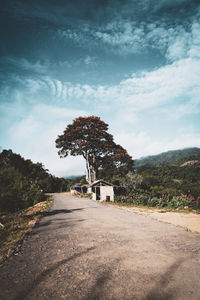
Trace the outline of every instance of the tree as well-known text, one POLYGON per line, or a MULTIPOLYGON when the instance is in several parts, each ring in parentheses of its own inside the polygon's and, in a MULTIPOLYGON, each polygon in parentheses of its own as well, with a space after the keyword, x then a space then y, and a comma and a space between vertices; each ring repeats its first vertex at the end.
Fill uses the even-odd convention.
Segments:
POLYGON ((132 159, 122 147, 114 143, 113 136, 107 132, 108 128, 108 124, 107 124, 98 117, 94 116, 88 117, 80 117, 75 119, 72 124, 69 124, 64 131, 62 135, 59 135, 56 141, 56 147, 60 149, 58 153, 61 157, 65 157, 69 155, 75 156, 82 155, 86 161, 86 180, 90 183, 96 180, 98 170, 104 166, 105 162, 110 162, 110 165, 114 166, 120 170, 128 165, 130 167, 133 163, 132 159))
POLYGON ((124 177, 123 175, 123 179, 122 177, 119 182, 120 182, 120 186, 125 188, 126 191, 129 192, 133 189, 137 189, 141 187, 142 180, 142 176, 136 173, 130 172, 128 172, 124 177))
POLYGON ((116 145, 114 150, 114 154, 113 159, 115 170, 114 168, 114 173, 118 174, 123 175, 127 174, 129 171, 133 171, 133 162, 132 158, 122 146, 118 145, 116 145))
POLYGON ((121 177, 125 175, 129 172, 133 173, 133 162, 132 158, 122 146, 115 144, 114 146, 112 155, 103 157, 101 166, 99 171, 102 177, 106 179, 113 179, 114 176, 121 177))

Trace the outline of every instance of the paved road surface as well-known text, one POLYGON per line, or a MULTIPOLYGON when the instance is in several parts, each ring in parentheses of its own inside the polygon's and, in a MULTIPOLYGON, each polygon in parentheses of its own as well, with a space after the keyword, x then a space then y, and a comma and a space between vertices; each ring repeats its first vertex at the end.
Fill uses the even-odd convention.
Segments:
POLYGON ((114 207, 107 206, 91 200, 73 197, 68 194, 54 194, 54 203, 50 211, 41 220, 30 235, 24 240, 21 250, 18 254, 11 257, 1 266, 0 277, 0 299, 35 299, 39 300, 52 299, 106 299, 144 299, 151 300, 174 299, 191 299, 200 300, 200 234, 188 232, 183 229, 170 224, 159 222, 148 217, 114 207))

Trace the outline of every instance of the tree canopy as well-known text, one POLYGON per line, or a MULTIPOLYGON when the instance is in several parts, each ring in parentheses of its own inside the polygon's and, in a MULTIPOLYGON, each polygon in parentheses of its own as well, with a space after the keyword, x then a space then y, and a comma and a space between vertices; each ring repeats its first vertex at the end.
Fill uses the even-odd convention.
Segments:
POLYGON ((61 157, 65 157, 69 155, 77 156, 78 155, 82 155, 86 161, 86 178, 88 182, 92 182, 96 180, 98 174, 98 170, 103 168, 108 162, 111 168, 120 171, 128 169, 132 168, 133 162, 132 158, 128 154, 125 149, 119 145, 116 145, 114 141, 113 136, 107 132, 108 128, 108 124, 107 124, 98 117, 94 116, 88 117, 79 117, 74 120, 73 123, 68 125, 61 136, 60 134, 56 140, 56 147, 60 149, 58 153, 61 157))

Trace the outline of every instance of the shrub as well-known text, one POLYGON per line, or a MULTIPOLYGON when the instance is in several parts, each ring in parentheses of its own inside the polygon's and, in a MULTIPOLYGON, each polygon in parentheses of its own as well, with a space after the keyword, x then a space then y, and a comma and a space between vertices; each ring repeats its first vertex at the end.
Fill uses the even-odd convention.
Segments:
POLYGON ((174 196, 173 194, 171 195, 167 193, 162 195, 158 197, 154 195, 154 191, 152 194, 141 189, 133 189, 132 192, 127 195, 117 196, 115 196, 115 202, 126 203, 131 203, 135 205, 142 205, 152 207, 161 207, 178 208, 182 208, 186 207, 196 209, 200 209, 200 196, 196 197, 196 198, 190 194, 188 195, 184 195, 182 194, 174 196))
POLYGON ((35 204, 45 199, 45 195, 37 185, 30 182, 27 178, 23 177, 21 173, 13 167, 5 168, 0 171, 0 210, 3 212, 13 212, 27 207, 35 204))

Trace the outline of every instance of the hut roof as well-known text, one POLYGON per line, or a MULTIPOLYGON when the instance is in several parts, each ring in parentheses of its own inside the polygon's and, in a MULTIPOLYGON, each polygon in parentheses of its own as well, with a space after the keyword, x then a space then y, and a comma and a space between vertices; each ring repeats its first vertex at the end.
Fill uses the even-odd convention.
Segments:
POLYGON ((89 185, 91 186, 89 187, 98 186, 114 186, 114 185, 105 181, 101 179, 99 180, 95 181, 89 185))
POLYGON ((89 184, 85 184, 78 183, 74 184, 72 187, 71 185, 71 189, 75 188, 88 187, 89 187, 89 184))

